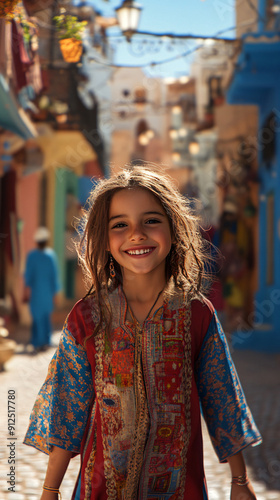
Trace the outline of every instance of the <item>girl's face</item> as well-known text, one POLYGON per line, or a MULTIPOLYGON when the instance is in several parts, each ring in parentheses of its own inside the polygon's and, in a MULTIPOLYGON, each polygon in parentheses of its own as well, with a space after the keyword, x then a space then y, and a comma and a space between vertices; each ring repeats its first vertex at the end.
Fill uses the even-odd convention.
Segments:
POLYGON ((155 196, 143 188, 121 189, 112 198, 109 211, 108 239, 109 243, 109 249, 112 255, 121 267, 124 276, 128 275, 132 273, 137 275, 150 273, 156 269, 165 273, 165 260, 171 248, 172 241, 172 237, 168 218, 163 208, 155 196))

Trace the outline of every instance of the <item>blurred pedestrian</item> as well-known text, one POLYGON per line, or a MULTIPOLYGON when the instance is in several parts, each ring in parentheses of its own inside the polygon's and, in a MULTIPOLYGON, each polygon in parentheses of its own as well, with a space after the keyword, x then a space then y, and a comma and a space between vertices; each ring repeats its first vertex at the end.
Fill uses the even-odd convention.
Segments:
POLYGON ((36 351, 45 349, 50 346, 52 329, 51 320, 51 314, 53 310, 55 297, 60 288, 58 268, 56 254, 52 249, 47 247, 50 236, 49 230, 45 227, 40 227, 35 231, 34 239, 37 244, 37 248, 29 252, 26 263, 26 267, 24 276, 25 286, 25 298, 29 298, 29 302, 32 319, 32 328, 31 343, 36 351))
POLYGON ((256 500, 245 466, 241 449, 262 441, 246 402, 230 356, 224 333, 211 303, 202 295, 206 255, 199 229, 199 223, 186 200, 173 188, 171 179, 142 167, 134 167, 100 183, 91 194, 91 207, 86 215, 84 235, 80 245, 80 258, 90 280, 88 294, 75 305, 67 318, 58 349, 51 362, 47 378, 37 398, 24 442, 50 455, 41 500, 55 500, 60 496, 59 488, 70 460, 77 453, 81 453, 81 468, 71 500, 137 500, 158 499, 204 500, 208 498, 204 475, 200 407, 203 412, 214 447, 220 461, 229 463, 232 474, 231 500, 256 500))

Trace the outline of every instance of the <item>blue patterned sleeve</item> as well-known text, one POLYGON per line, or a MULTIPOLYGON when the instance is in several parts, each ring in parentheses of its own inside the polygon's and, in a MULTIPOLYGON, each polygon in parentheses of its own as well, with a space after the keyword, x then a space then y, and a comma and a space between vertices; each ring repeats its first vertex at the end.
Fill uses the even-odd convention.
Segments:
POLYGON ((228 345, 223 330, 215 313, 211 321, 200 352, 196 365, 196 379, 203 415, 207 425, 211 440, 220 462, 226 462, 227 458, 237 453, 249 445, 255 445, 261 443, 261 437, 249 409, 233 363, 230 355, 228 345))
POLYGON ((65 326, 62 333, 59 346, 50 363, 46 379, 39 393, 32 411, 29 426, 25 437, 24 443, 49 454, 53 445, 75 453, 79 453, 82 440, 94 396, 91 371, 84 347, 76 342, 69 330, 65 326))

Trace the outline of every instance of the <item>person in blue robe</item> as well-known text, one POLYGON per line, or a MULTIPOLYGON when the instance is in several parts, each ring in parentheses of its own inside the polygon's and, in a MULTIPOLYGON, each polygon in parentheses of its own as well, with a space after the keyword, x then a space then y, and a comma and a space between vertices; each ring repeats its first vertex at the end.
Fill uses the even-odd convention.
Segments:
POLYGON ((60 288, 58 264, 56 255, 53 249, 46 247, 51 233, 44 227, 39 227, 35 233, 34 239, 37 244, 37 248, 29 252, 27 256, 25 273, 24 276, 25 285, 29 290, 29 302, 32 319, 32 327, 31 342, 35 351, 47 348, 51 342, 52 325, 51 324, 51 316, 54 306, 54 299, 60 288))

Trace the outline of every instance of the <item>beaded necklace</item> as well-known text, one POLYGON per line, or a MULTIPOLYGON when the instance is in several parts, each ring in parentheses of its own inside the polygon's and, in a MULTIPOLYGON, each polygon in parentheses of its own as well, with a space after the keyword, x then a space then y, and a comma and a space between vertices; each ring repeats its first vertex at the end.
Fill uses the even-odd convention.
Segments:
MULTIPOLYGON (((154 302, 146 316, 142 324, 144 324, 146 320, 147 320, 155 306, 159 299, 159 298, 163 291, 163 288, 158 294, 155 301, 154 302)), ((139 322, 135 316, 128 302, 127 297, 126 299, 127 303, 129 312, 132 318, 135 323, 139 323, 139 322)))

